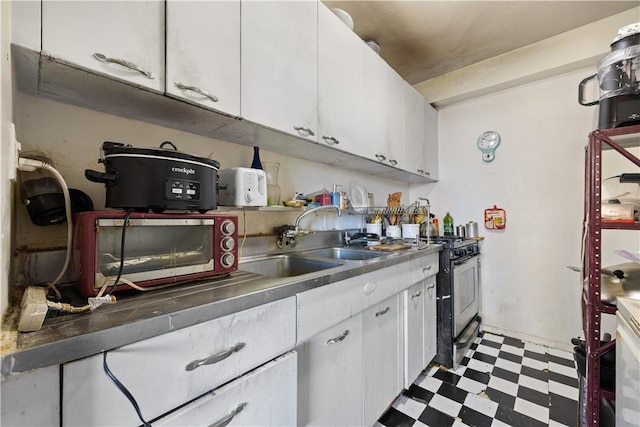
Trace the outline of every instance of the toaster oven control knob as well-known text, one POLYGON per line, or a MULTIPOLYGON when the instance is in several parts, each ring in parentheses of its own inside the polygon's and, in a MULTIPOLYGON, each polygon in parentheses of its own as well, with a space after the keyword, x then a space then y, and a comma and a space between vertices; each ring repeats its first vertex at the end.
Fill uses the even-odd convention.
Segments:
POLYGON ((225 237, 221 240, 220 245, 223 251, 230 251, 234 249, 235 245, 235 240, 231 237, 225 237))
POLYGON ((251 193, 252 192, 247 191, 244 195, 244 198, 247 203, 251 203, 253 201, 253 197, 251 193))
POLYGON ((232 253, 224 253, 221 257, 221 258, 220 262, 223 267, 226 268, 232 267, 235 261, 235 255, 232 253))
POLYGON ((224 221, 223 221, 220 228, 221 228, 221 232, 225 235, 230 235, 234 233, 236 228, 234 222, 230 220, 226 220, 224 221))

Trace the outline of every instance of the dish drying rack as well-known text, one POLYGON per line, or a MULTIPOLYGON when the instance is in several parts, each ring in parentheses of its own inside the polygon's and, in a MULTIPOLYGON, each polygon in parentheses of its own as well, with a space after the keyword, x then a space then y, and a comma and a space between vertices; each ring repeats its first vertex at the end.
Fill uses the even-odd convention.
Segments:
POLYGON ((352 208, 355 213, 363 215, 380 215, 389 216, 393 215, 400 216, 408 215, 410 216, 423 214, 424 218, 422 222, 429 221, 430 215, 430 204, 428 199, 419 197, 412 205, 374 207, 356 207, 352 208))

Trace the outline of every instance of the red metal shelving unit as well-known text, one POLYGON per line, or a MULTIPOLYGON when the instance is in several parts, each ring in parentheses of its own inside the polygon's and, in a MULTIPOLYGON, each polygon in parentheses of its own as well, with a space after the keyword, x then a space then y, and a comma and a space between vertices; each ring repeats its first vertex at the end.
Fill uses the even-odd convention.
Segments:
POLYGON ((602 149, 612 149, 640 168, 640 160, 626 149, 640 145, 640 125, 604 130, 597 130, 590 133, 585 158, 585 200, 583 228, 586 235, 583 251, 585 255, 583 269, 583 284, 585 280, 589 284, 583 292, 582 305, 583 327, 585 337, 586 357, 586 426, 597 426, 599 422, 600 398, 615 399, 614 390, 604 390, 600 388, 600 357, 616 345, 614 341, 601 345, 601 314, 615 314, 616 308, 601 303, 601 249, 602 229, 629 230, 640 230, 640 223, 620 223, 604 222, 601 217, 602 149))

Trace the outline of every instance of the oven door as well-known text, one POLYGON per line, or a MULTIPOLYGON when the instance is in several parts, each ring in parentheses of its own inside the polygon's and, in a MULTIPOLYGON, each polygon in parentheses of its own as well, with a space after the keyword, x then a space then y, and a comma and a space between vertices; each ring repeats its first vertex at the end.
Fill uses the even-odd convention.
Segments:
POLYGON ((452 297, 454 301, 453 306, 453 315, 454 323, 453 338, 458 337, 463 330, 475 317, 479 311, 479 256, 474 256, 458 262, 454 262, 454 266, 453 293, 452 297))

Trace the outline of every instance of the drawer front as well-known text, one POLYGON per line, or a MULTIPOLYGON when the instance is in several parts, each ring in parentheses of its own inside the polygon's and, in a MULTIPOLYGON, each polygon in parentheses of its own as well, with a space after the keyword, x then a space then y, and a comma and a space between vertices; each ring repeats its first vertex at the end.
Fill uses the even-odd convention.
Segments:
POLYGON ((399 292, 407 286, 409 262, 400 264, 307 291, 297 295, 297 340, 298 344, 336 324, 399 292))
MULTIPOLYGON (((293 348, 295 341, 295 297, 288 298, 122 347, 108 352, 107 361, 111 371, 136 399, 143 415, 148 420, 157 417, 196 397, 221 385, 293 348)), ((103 353, 63 365, 63 425, 136 425, 140 422, 131 404, 109 379, 103 370, 103 353), (116 410, 104 411, 104 408, 120 408, 116 410)))
POLYGON ((291 352, 254 370, 224 386, 219 388, 153 423, 154 426, 291 426, 296 425, 297 411, 297 369, 296 352, 291 352))
POLYGON ((436 275, 439 271, 439 253, 431 254, 424 257, 411 260, 410 277, 410 284, 412 285, 421 281, 431 276, 436 275))

